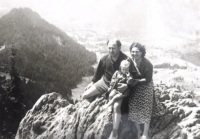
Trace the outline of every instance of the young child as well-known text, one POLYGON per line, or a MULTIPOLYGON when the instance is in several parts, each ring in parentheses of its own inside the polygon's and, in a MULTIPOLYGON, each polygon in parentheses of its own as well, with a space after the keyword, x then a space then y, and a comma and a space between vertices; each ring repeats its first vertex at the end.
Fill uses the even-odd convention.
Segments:
POLYGON ((129 82, 133 81, 133 77, 131 75, 129 71, 130 63, 128 60, 123 60, 120 64, 120 70, 117 70, 113 75, 110 83, 110 87, 108 89, 109 97, 109 101, 104 107, 104 109, 109 107, 110 105, 114 104, 115 101, 129 94, 130 90, 129 88, 127 89, 123 92, 119 92, 117 88, 120 82, 121 83, 125 83, 129 86, 130 86, 129 82))

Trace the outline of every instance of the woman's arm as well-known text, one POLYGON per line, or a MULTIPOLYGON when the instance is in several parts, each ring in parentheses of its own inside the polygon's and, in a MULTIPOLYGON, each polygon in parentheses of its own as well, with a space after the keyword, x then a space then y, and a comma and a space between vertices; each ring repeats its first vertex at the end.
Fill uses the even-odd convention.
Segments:
POLYGON ((139 73, 138 70, 137 70, 133 61, 131 58, 128 58, 129 63, 130 61, 130 66, 129 71, 131 75, 136 76, 136 75, 140 75, 140 71, 139 73))
POLYGON ((153 73, 153 65, 149 62, 145 64, 147 64, 145 67, 144 77, 138 80, 138 83, 141 84, 146 84, 152 81, 153 73))
POLYGON ((153 65, 148 61, 142 64, 145 64, 144 69, 140 70, 145 72, 142 74, 142 78, 138 79, 134 79, 134 81, 130 84, 133 86, 137 85, 135 84, 141 84, 139 85, 146 84, 152 81, 153 71, 153 65))

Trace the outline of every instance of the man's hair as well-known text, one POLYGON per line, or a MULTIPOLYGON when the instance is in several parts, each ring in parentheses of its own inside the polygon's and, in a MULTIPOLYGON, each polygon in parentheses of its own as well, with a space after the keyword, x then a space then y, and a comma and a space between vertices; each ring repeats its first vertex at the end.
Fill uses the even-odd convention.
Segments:
POLYGON ((146 53, 146 49, 145 46, 139 43, 132 43, 130 47, 130 53, 133 47, 135 47, 139 49, 139 51, 143 54, 140 56, 144 57, 146 53))
POLYGON ((119 47, 123 46, 122 45, 120 41, 121 40, 108 40, 107 42, 107 46, 108 45, 110 41, 114 41, 117 45, 119 47))

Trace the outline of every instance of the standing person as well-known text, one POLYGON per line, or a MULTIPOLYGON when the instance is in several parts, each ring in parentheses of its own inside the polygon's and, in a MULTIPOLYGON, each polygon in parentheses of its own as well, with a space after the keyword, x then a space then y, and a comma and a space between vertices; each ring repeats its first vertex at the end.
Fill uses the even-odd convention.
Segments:
MULTIPOLYGON (((110 82, 112 77, 115 72, 115 71, 119 70, 120 65, 121 61, 127 59, 127 56, 123 53, 121 51, 121 42, 118 40, 111 40, 107 42, 109 54, 106 55, 101 58, 94 75, 91 83, 86 87, 85 91, 82 96, 82 99, 84 99, 92 97, 97 95, 100 94, 106 93, 109 87, 110 82)), ((119 136, 118 135, 118 129, 121 118, 121 106, 123 99, 124 98, 121 98, 116 101, 113 106, 113 130, 110 136, 111 138, 119 136)), ((121 83, 119 83, 118 86, 118 91, 123 92, 128 88, 127 84, 121 83)))
POLYGON ((154 87, 152 78, 153 74, 153 66, 150 61, 146 58, 145 59, 146 50, 144 46, 138 43, 134 43, 130 46, 130 50, 131 58, 138 73, 138 75, 137 79, 134 83, 133 91, 130 95, 129 100, 129 114, 128 118, 133 121, 135 122, 136 127, 138 131, 138 138, 140 139, 140 134, 141 132, 139 124, 144 124, 144 130, 141 139, 149 139, 148 133, 150 124, 150 122, 152 115, 154 99, 154 87))

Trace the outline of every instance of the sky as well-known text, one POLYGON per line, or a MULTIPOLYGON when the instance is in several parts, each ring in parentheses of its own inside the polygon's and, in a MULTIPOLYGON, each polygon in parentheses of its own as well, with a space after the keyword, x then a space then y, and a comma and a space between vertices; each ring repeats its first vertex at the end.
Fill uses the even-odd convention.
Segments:
POLYGON ((164 38, 171 36, 177 36, 186 37, 194 35, 198 30, 200 33, 200 0, 176 0, 178 1, 170 0, 0 0, 0 13, 10 10, 12 8, 24 7, 28 7, 40 14, 41 17, 54 24, 60 23, 64 24, 83 25, 89 25, 93 24, 99 26, 102 24, 108 24, 111 29, 112 27, 125 29, 126 27, 132 29, 136 29, 132 31, 135 31, 145 29, 147 34, 151 39, 164 38), (114 24, 120 24, 117 26, 114 24), (120 27, 121 24, 124 27, 120 27))
MULTIPOLYGON (((147 8, 150 13, 154 12, 154 14, 159 14, 159 12, 163 12, 163 9, 165 13, 171 11, 177 13, 181 11, 183 16, 185 13, 183 12, 189 12, 183 9, 187 7, 195 11, 200 17, 200 1, 198 0, 176 0, 178 1, 170 0, 150 0, 152 1, 146 0, 0 0, 0 11, 17 7, 29 7, 33 10, 37 12, 43 17, 47 19, 62 20, 62 21, 75 20, 81 20, 85 21, 96 20, 100 17, 107 14, 111 13, 112 11, 118 7, 123 3, 127 2, 133 5, 133 7, 139 3, 141 1, 148 4, 147 8)), ((141 5, 138 6, 140 6, 139 8, 135 9, 136 14, 138 10, 141 7, 145 6, 143 5, 145 4, 141 5)), ((124 6, 122 10, 128 10, 124 6)))
POLYGON ((123 0, 83 0, 34 0, 0 0, 0 10, 11 9, 9 8, 20 7, 29 7, 33 10, 39 13, 42 17, 47 19, 50 20, 66 21, 73 20, 78 20, 84 22, 91 22, 89 21, 98 19, 98 17, 110 12, 112 8, 114 8, 118 6, 123 0))

